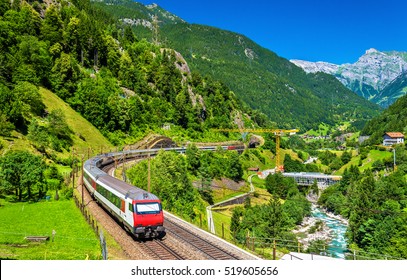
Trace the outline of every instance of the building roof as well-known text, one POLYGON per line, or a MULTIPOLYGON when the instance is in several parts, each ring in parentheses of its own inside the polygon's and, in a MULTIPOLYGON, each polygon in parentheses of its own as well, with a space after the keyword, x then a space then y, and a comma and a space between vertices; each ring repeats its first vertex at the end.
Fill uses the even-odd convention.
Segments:
POLYGON ((392 138, 404 138, 404 135, 402 133, 398 132, 386 132, 385 135, 387 135, 392 138))

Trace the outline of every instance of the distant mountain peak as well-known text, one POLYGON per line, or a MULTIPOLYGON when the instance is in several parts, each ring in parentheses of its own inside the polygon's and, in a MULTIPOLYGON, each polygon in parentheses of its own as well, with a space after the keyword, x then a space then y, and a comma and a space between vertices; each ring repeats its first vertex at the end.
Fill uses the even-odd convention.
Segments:
POLYGON ((374 48, 370 48, 353 64, 348 63, 340 65, 324 62, 311 62, 299 60, 291 60, 291 62, 302 68, 305 72, 310 73, 322 72, 333 75, 347 87, 359 95, 378 104, 382 104, 391 105, 389 102, 384 103, 378 98, 383 90, 390 83, 400 75, 407 70, 407 52, 396 52, 398 51, 384 52, 380 51, 374 48))
POLYGON ((145 6, 149 9, 153 9, 158 7, 159 6, 155 3, 153 3, 145 6))
POLYGON ((365 54, 368 54, 380 52, 378 50, 374 48, 369 48, 371 49, 366 50, 365 54))

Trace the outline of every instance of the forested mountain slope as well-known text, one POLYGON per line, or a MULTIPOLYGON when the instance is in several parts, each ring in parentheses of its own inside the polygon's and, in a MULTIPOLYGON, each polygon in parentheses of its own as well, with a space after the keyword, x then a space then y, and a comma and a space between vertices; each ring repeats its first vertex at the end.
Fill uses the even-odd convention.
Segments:
POLYGON ((407 71, 401 74, 396 78, 388 84, 386 86, 373 100, 375 102, 379 104, 384 107, 388 107, 389 105, 394 103, 397 99, 403 96, 407 93, 407 71))
POLYGON ((182 53, 191 68, 211 77, 224 81, 236 94, 240 98, 253 108, 257 109, 264 113, 281 127, 307 129, 318 126, 321 121, 331 125, 344 120, 359 119, 368 119, 377 113, 378 107, 358 96, 346 88, 338 81, 330 75, 314 74, 307 74, 301 69, 287 60, 264 48, 242 35, 212 27, 187 23, 175 16, 171 17, 161 8, 155 5, 145 6, 125 0, 115 1, 106 0, 101 2, 95 2, 94 5, 100 7, 133 28, 138 35, 160 41, 164 45, 169 46, 182 53), (157 21, 153 20, 156 15, 157 21))
POLYGON ((240 125, 253 125, 258 122, 264 125, 268 121, 265 117, 244 105, 227 86, 216 80, 191 72, 183 57, 172 49, 161 47, 136 38, 128 26, 120 24, 107 14, 92 6, 85 0, 75 0, 71 2, 62 0, 41 3, 15 2, 11 5, 8 0, 0 0, 0 89, 2 101, 0 105, 0 114, 5 135, 15 128, 24 134, 30 133, 29 129, 35 122, 40 123, 44 115, 44 107, 42 98, 38 93, 38 87, 42 86, 54 92, 101 131, 114 144, 123 144, 126 140, 131 141, 149 131, 159 131, 163 125, 169 123, 175 132, 193 138, 202 138, 212 127, 230 127, 240 125))

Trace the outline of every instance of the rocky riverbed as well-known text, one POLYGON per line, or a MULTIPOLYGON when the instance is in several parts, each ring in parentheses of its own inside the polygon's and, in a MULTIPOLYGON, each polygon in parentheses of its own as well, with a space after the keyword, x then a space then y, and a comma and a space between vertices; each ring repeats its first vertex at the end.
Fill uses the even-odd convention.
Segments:
POLYGON ((310 242, 317 240, 325 240, 328 244, 328 251, 335 257, 343 258, 347 243, 346 244, 345 235, 348 223, 346 219, 323 210, 313 203, 312 208, 312 216, 304 218, 303 222, 297 229, 293 231, 299 238, 299 240, 303 245, 305 249, 309 246, 310 242))

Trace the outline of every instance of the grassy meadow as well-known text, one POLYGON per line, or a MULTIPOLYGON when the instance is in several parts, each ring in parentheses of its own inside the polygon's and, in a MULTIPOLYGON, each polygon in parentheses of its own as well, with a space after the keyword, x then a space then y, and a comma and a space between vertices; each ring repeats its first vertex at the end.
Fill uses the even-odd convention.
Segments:
POLYGON ((79 260, 92 259, 96 260, 101 259, 101 251, 98 237, 87 223, 75 204, 73 200, 53 201, 45 201, 34 203, 9 203, 2 200, 0 204, 0 217, 1 221, 0 238, 0 259, 35 260, 79 260), (41 242, 30 242, 25 239, 26 236, 49 236, 49 240, 41 242), (56 233, 53 239, 52 236, 53 229, 56 233))

